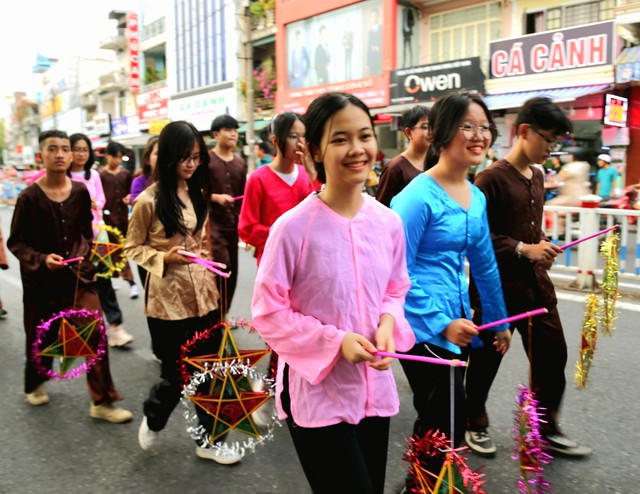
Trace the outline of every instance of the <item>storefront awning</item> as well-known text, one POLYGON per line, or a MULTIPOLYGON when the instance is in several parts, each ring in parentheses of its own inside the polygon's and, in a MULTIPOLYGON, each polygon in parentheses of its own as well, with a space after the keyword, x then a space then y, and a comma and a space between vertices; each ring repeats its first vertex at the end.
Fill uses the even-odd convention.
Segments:
POLYGON ((130 148, 135 147, 144 147, 152 135, 145 133, 133 136, 129 135, 125 136, 114 137, 113 140, 119 142, 125 146, 130 148))
POLYGON ((515 108, 519 108, 528 100, 534 97, 547 97, 558 103, 572 101, 580 97, 601 92, 610 88, 610 85, 594 85, 592 86, 582 86, 567 88, 551 89, 501 94, 485 96, 484 101, 490 110, 494 110, 515 108))
MULTIPOLYGON (((258 120, 255 120, 253 125, 254 131, 258 132, 264 129, 269 125, 270 121, 271 120, 267 120, 262 119, 258 120)), ((248 126, 248 122, 244 122, 246 123, 241 124, 237 131, 240 133, 246 133, 248 126)))
POLYGON ((621 51, 616 60, 616 82, 621 83, 633 81, 640 81, 640 45, 627 48, 621 51))

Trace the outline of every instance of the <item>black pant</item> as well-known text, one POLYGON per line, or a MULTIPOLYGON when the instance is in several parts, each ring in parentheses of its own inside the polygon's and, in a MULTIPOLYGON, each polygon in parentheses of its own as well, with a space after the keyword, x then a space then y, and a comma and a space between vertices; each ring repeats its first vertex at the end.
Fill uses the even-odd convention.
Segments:
POLYGON ((239 237, 237 229, 233 230, 223 230, 212 232, 213 252, 214 260, 226 264, 231 276, 227 278, 218 277, 218 288, 220 296, 220 312, 225 318, 232 303, 237 284, 238 277, 239 259, 238 249, 239 237))
POLYGON ((342 422, 331 426, 312 428, 307 428, 297 425, 291 416, 287 366, 284 373, 285 377, 282 398, 283 407, 288 416, 287 425, 303 470, 314 494, 383 494, 385 481, 390 421, 390 417, 366 417, 359 424, 355 425, 342 422))
POLYGON ((106 321, 111 325, 119 325, 123 323, 123 316, 114 290, 110 278, 96 277, 96 285, 101 307, 104 313, 106 321))
MULTIPOLYGON (((172 412, 180 401, 182 390, 183 381, 180 369, 181 350, 183 345, 193 338, 195 334, 211 327, 219 322, 219 312, 216 310, 203 317, 196 317, 182 320, 172 321, 148 317, 149 328, 156 355, 161 361, 161 380, 152 387, 143 407, 149 429, 158 432, 164 428, 172 412)), ((199 347, 193 349, 192 355, 217 353, 222 339, 222 331, 218 330, 199 347)), ((201 424, 211 433, 212 418, 199 407, 195 407, 201 424)))
MULTIPOLYGON (((539 403, 542 434, 547 435, 558 432, 558 415, 562 398, 566 385, 566 380, 564 372, 567 360, 567 347, 557 307, 549 309, 548 314, 532 317, 531 343, 533 347, 529 347, 528 319, 523 319, 514 323, 515 328, 520 332, 527 356, 531 356, 530 364, 532 381, 531 386, 539 403)), ((489 427, 489 420, 486 408, 486 403, 490 389, 503 358, 493 345, 494 333, 489 331, 481 331, 480 336, 484 343, 484 347, 470 350, 470 361, 466 377, 467 409, 468 413, 467 424, 470 431, 489 427)), ((532 309, 509 307, 509 315, 518 314, 532 309)), ((481 324, 481 314, 477 310, 473 317, 476 324, 481 324)))
MULTIPOLYGON (((452 378, 454 387, 454 447, 459 447, 465 432, 466 402, 464 392, 464 367, 453 367, 406 360, 400 360, 402 366, 413 393, 413 403, 418 415, 414 424, 413 435, 419 437, 423 436, 426 432, 439 430, 451 440, 451 410, 450 403, 452 378)), ((423 343, 415 345, 407 354, 431 357, 437 356, 447 360, 466 358, 466 348, 461 356, 434 345, 427 346, 423 343)), ((438 476, 444 460, 444 456, 437 456, 428 460, 426 464, 427 470, 438 476)))

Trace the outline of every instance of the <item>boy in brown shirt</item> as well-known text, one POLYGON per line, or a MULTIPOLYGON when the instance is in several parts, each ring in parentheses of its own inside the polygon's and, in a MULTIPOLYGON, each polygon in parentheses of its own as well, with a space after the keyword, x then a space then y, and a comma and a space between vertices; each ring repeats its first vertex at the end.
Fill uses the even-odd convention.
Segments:
MULTIPOLYGON (((593 450, 570 439, 560 431, 558 421, 559 410, 566 383, 565 370, 567 359, 567 347, 557 307, 555 289, 548 272, 561 249, 546 238, 543 232, 544 178, 540 169, 532 165, 545 162, 558 147, 565 135, 572 131, 572 123, 562 110, 548 98, 533 98, 525 103, 516 120, 517 141, 510 152, 477 175, 473 183, 483 191, 487 199, 487 214, 509 317, 545 306, 549 313, 532 318, 531 336, 528 332, 528 320, 524 319, 512 324, 521 334, 526 353, 530 358, 532 388, 538 400, 542 434, 548 450, 561 455, 577 457, 588 455, 593 450)), ((491 333, 481 332, 484 347, 470 350, 470 361, 466 377, 467 409, 467 423, 466 442, 474 452, 487 457, 495 456, 496 449, 488 432, 489 420, 485 405, 489 391, 502 359, 502 354, 494 350, 491 333)), ((481 324, 480 303, 472 279, 471 299, 475 324, 481 324)))

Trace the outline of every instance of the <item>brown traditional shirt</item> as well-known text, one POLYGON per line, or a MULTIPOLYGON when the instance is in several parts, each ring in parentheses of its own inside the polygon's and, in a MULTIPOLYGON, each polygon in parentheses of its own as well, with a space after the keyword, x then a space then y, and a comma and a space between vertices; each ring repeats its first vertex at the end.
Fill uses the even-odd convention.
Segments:
POLYGON ((100 176, 106 201, 103 210, 103 219, 106 224, 115 227, 120 230, 123 236, 127 234, 128 212, 128 205, 121 200, 130 193, 132 178, 132 174, 127 170, 122 168, 115 174, 111 173, 103 169, 100 173, 100 176))
MULTIPOLYGON (((210 151, 209 175, 210 183, 210 192, 213 194, 227 194, 233 197, 243 196, 247 178, 247 166, 242 158, 235 155, 231 161, 225 161, 217 155, 214 151, 210 151)), ((213 230, 226 231, 237 231, 238 223, 242 200, 237 200, 232 204, 227 206, 223 206, 215 202, 210 201, 210 218, 213 230)))
MULTIPOLYGON (((487 215, 505 298, 510 314, 513 307, 521 307, 526 304, 530 309, 545 307, 549 309, 556 306, 557 302, 554 286, 545 268, 539 263, 535 263, 524 257, 518 257, 516 250, 518 243, 535 244, 546 238, 542 229, 544 198, 544 175, 536 166, 531 166, 532 178, 528 179, 507 161, 501 158, 476 176, 474 184, 483 191, 487 199, 487 215)), ((479 306, 474 302, 474 308, 479 306)))
POLYGON ((396 195, 410 182, 421 173, 406 157, 400 154, 389 161, 381 173, 380 179, 376 195, 376 199, 383 204, 390 208, 391 199, 396 195))
MULTIPOLYGON (((150 317, 166 320, 181 320, 193 317, 202 317, 217 308, 218 294, 215 274, 198 264, 164 264, 164 254, 174 246, 182 246, 199 257, 208 260, 212 259, 208 219, 199 231, 185 235, 177 234, 167 239, 165 228, 155 213, 155 205, 158 186, 154 184, 146 189, 136 198, 131 217, 124 250, 127 257, 151 273, 146 291, 147 295, 145 314, 150 317)), ((184 225, 192 232, 197 223, 197 216, 190 200, 182 211, 184 225)))
POLYGON ((94 279, 95 269, 89 262, 91 244, 93 239, 91 203, 90 195, 84 184, 72 181, 70 195, 62 202, 51 201, 37 183, 28 186, 19 196, 14 211, 7 247, 19 259, 25 302, 38 294, 46 294, 47 299, 55 298, 57 293, 68 298, 70 291, 75 290, 78 267, 80 267, 80 281, 85 284, 90 284, 94 279), (83 256, 84 260, 79 265, 75 263, 56 271, 49 270, 45 263, 47 256, 53 252, 66 259, 83 256))

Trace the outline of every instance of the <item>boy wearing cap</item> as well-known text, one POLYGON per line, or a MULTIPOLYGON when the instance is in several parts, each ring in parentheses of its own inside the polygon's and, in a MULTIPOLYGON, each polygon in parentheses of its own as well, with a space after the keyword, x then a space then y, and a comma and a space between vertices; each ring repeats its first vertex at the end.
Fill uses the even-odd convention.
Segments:
POLYGON ((606 154, 600 154, 598 157, 597 162, 599 169, 597 173, 595 194, 604 199, 608 199, 614 197, 614 193, 616 189, 621 187, 621 178, 616 168, 611 165, 611 157, 606 154))

